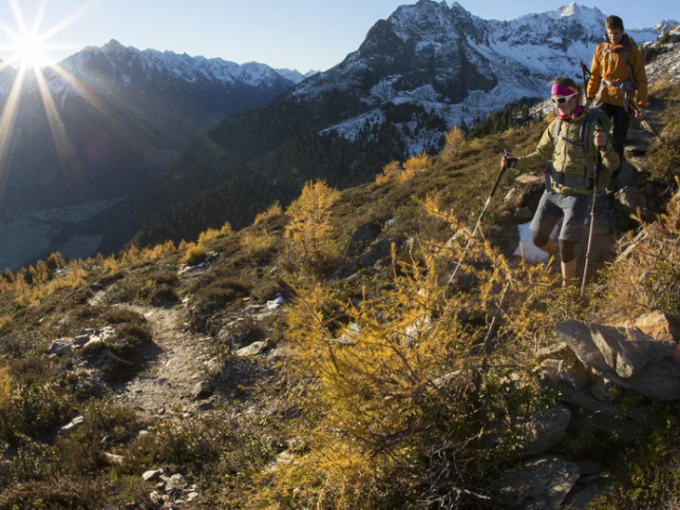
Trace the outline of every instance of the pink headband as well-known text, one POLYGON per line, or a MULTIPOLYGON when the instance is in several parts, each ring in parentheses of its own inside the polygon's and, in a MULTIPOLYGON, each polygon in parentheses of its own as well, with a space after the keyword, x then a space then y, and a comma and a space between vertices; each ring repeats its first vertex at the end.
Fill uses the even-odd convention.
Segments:
POLYGON ((578 92, 567 86, 563 85, 553 85, 552 88, 551 95, 556 96, 554 95, 561 96, 568 96, 578 92))

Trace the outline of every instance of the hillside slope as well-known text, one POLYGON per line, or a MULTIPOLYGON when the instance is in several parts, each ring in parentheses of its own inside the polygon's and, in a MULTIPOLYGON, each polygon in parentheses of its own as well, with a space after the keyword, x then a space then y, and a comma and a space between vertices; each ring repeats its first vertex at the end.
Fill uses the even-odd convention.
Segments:
MULTIPOLYGON (((208 230, 193 245, 165 243, 146 250, 132 249, 120 257, 68 263, 55 256, 22 274, 0 276, 0 439, 6 446, 0 468, 0 509, 23 508, 244 508, 511 508, 547 497, 546 508, 612 487, 617 491, 599 495, 602 508, 670 507, 677 489, 678 406, 600 366, 598 376, 557 340, 563 324, 572 319, 602 325, 631 323, 652 310, 665 312, 671 325, 659 339, 670 340, 678 308, 678 168, 680 84, 656 78, 652 124, 662 139, 635 126, 619 194, 599 197, 596 263, 610 262, 598 276, 592 271, 586 300, 578 300, 578 291, 560 291, 558 271, 513 257, 526 208, 533 212, 541 192, 542 175, 506 175, 488 210, 480 235, 467 247, 466 230, 477 217, 498 174, 498 153, 508 147, 518 154, 531 150, 547 125, 545 120, 472 141, 456 140, 437 156, 414 156, 401 165, 387 165, 376 181, 340 192, 312 182, 285 212, 275 204, 242 231, 208 230), (461 276, 447 285, 451 270, 464 257, 461 276), (642 203, 643 226, 628 216, 642 203)), ((676 343, 660 342, 655 357, 676 343)))

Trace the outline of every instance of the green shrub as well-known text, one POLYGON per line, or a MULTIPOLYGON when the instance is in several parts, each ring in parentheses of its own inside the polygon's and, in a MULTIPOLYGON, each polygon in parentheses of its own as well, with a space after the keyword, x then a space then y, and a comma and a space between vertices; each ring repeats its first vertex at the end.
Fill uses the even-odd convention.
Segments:
POLYGON ((0 439, 12 445, 18 445, 21 434, 36 439, 45 437, 51 434, 68 420, 74 413, 73 404, 67 396, 59 393, 51 387, 46 385, 34 385, 28 386, 21 384, 14 389, 11 396, 0 404, 0 439))

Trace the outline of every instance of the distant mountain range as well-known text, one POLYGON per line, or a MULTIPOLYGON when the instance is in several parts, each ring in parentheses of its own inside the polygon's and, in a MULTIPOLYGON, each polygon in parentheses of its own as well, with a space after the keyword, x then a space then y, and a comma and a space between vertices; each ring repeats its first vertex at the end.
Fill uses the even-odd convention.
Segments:
MULTIPOLYGON (((44 106, 39 81, 32 70, 27 72, 20 94, 16 120, 3 166, 7 185, 0 201, 0 214, 72 204, 145 192, 162 173, 197 136, 217 121, 245 109, 263 105, 305 78, 300 72, 283 69, 277 70, 260 63, 239 64, 222 60, 126 47, 113 40, 101 47, 88 47, 61 62, 58 67, 43 69, 44 82, 59 119, 51 121, 44 106)), ((19 71, 7 67, 0 75, 0 107, 4 108, 19 71)))
MULTIPOLYGON (((420 0, 417 4, 401 6, 386 20, 380 20, 372 27, 361 47, 332 69, 305 80, 265 106, 231 116, 207 131, 182 157, 174 169, 172 180, 166 178, 136 220, 147 222, 135 241, 143 243, 194 236, 206 225, 198 222, 231 220, 236 227, 248 224, 257 210, 276 198, 285 203, 295 197, 305 179, 326 178, 334 185, 350 185, 372 177, 380 168, 374 165, 392 159, 402 159, 421 150, 437 151, 445 131, 455 124, 470 125, 522 97, 546 97, 550 78, 561 75, 575 76, 580 72, 579 61, 590 63, 595 47, 603 39, 605 15, 599 10, 572 4, 553 11, 523 16, 511 21, 484 20, 469 13, 460 4, 420 0), (324 152, 318 153, 319 160, 311 161, 306 147, 320 145, 324 136, 339 137, 349 144, 356 155, 342 170, 324 152), (301 154, 308 154, 304 162, 290 151, 293 144, 301 154)), ((668 21, 646 30, 627 30, 637 42, 655 40, 665 28, 676 23, 668 21)))
MULTIPOLYGON (((589 63, 596 45, 603 39, 605 14, 573 3, 560 9, 501 22, 474 17, 459 4, 421 0, 417 4, 400 6, 388 19, 376 22, 359 48, 331 70, 321 73, 301 73, 254 63, 240 65, 222 60, 126 47, 113 40, 102 47, 89 47, 61 62, 62 72, 44 70, 45 85, 59 118, 47 116, 36 77, 29 74, 19 96, 20 106, 2 167, 0 215, 125 196, 128 200, 77 227, 76 232, 104 237, 99 249, 106 254, 118 249, 136 233, 135 243, 144 244, 170 239, 190 239, 209 226, 219 226, 228 219, 236 228, 248 224, 256 213, 278 198, 284 205, 297 196, 304 181, 323 177, 333 186, 351 186, 373 178, 390 159, 402 160, 422 150, 434 152, 441 146, 443 134, 455 124, 468 125, 524 97, 545 97, 549 80, 556 75, 577 76, 580 60, 589 63)), ((651 29, 628 31, 638 43, 653 40, 676 22, 664 20, 651 29)), ((18 71, 6 67, 0 74, 0 107, 5 107, 18 71)))

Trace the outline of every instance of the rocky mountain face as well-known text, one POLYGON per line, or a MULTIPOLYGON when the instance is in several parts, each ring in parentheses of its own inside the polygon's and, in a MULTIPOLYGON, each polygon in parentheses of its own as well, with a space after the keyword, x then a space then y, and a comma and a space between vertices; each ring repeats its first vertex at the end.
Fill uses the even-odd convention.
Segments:
MULTIPOLYGON (((195 235, 198 231, 176 228, 177 220, 192 215, 190 201, 217 221, 230 220, 236 227, 248 224, 254 213, 239 206, 240 198, 250 193, 249 206, 266 207, 275 198, 285 203, 295 197, 304 179, 324 178, 335 185, 342 184, 328 169, 328 158, 315 161, 315 171, 300 175, 300 164, 281 148, 302 136, 338 136, 354 144, 356 156, 343 171, 344 185, 356 184, 380 171, 380 167, 368 168, 367 156, 374 156, 372 163, 404 158, 424 150, 434 153, 441 147, 442 136, 453 124, 469 124, 524 97, 545 97, 549 80, 558 75, 574 76, 580 72, 579 61, 589 62, 604 33, 604 13, 573 3, 558 10, 524 16, 508 22, 483 20, 469 13, 460 4, 422 0, 414 5, 400 6, 387 20, 377 21, 358 50, 332 69, 309 78, 264 107, 234 115, 205 133, 182 157, 171 180, 165 180, 152 201, 156 210, 145 208, 139 216, 146 225, 138 242, 157 242, 164 239, 195 235), (182 202, 181 212, 153 214, 173 206, 176 212, 182 202), (289 195, 284 191, 287 184, 296 190, 289 195), (262 159, 268 154, 269 165, 262 165, 262 159), (238 179, 238 197, 232 194, 238 179)), ((629 31, 637 42, 654 40, 658 34, 653 30, 629 31)))
MULTIPOLYGON (((226 61, 151 50, 140 51, 113 40, 101 47, 88 47, 53 67, 44 69, 38 78, 32 70, 26 72, 19 90, 15 124, 8 145, 6 167, 9 171, 0 213, 81 203, 90 200, 124 196, 146 190, 168 165, 203 131, 219 120, 247 108, 262 106, 306 77, 296 71, 273 69, 263 64, 249 63, 242 65, 226 61)), ((0 75, 0 107, 6 108, 13 85, 23 73, 7 67, 0 75)))

